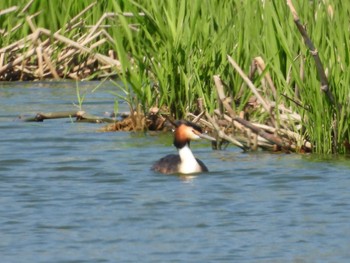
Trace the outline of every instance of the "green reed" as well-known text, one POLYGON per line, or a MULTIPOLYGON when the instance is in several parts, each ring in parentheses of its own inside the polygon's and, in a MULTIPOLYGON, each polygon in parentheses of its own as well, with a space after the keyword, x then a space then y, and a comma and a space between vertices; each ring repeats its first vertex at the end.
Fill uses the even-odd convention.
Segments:
MULTIPOLYGON (((249 88, 241 88, 243 80, 236 74, 227 61, 227 55, 233 57, 246 73, 254 57, 261 56, 264 61, 277 89, 277 104, 282 104, 303 116, 302 128, 296 131, 310 140, 318 153, 346 153, 344 142, 349 141, 350 109, 348 85, 350 78, 348 67, 350 56, 348 16, 350 12, 350 4, 345 1, 293 1, 298 13, 320 55, 322 62, 328 74, 329 84, 337 105, 332 105, 320 88, 320 82, 313 58, 303 41, 294 23, 285 1, 259 0, 246 1, 182 0, 175 1, 171 0, 134 1, 130 0, 112 1, 97 1, 93 9, 84 16, 84 25, 94 25, 105 12, 131 12, 136 14, 132 17, 121 16, 105 21, 111 27, 108 31, 115 41, 99 48, 101 52, 113 49, 123 66, 121 77, 126 100, 134 108, 141 107, 145 111, 152 106, 166 107, 175 118, 182 118, 185 112, 195 110, 197 98, 203 98, 205 106, 210 112, 218 106, 212 75, 220 75, 233 99, 240 102, 234 106, 237 111, 241 110, 251 95, 249 88)), ((43 12, 33 19, 38 27, 44 27, 55 31, 66 26, 69 20, 91 3, 86 1, 43 1, 35 0, 27 12, 32 14, 40 10, 43 12)), ((25 14, 10 14, 0 17, 0 25, 7 30, 22 21, 25 26, 20 30, 0 40, 2 46, 23 37, 31 31, 25 23, 25 14)), ((0 9, 15 5, 23 7, 28 1, 5 0, 0 2, 0 9)), ((262 77, 255 76, 254 83, 260 88, 262 77)), ((85 28, 81 27, 68 34, 84 33, 85 28)), ((258 114, 252 118, 263 120, 268 115, 258 114)), ((265 93, 265 98, 272 100, 271 95, 265 93)))

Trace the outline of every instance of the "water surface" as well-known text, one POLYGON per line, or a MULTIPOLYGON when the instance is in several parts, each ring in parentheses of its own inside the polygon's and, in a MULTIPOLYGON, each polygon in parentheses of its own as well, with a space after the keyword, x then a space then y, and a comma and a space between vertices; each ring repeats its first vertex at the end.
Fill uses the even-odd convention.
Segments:
MULTIPOLYGON (((74 110, 76 101, 75 83, 38 83, 2 83, 0 90, 0 251, 2 262, 247 262, 347 262, 350 257, 350 166, 347 157, 323 157, 289 154, 243 153, 232 145, 225 151, 212 151, 208 142, 196 142, 191 145, 196 156, 205 162, 211 172, 193 177, 167 176, 151 172, 149 168, 155 160, 173 151, 171 134, 133 133, 106 133, 96 132, 102 125, 73 122, 67 119, 47 120, 41 123, 28 123, 15 120, 19 114, 32 115, 40 111, 74 110)), ((105 111, 113 111, 114 96, 107 92, 114 89, 107 83, 95 93, 90 92, 98 83, 82 83, 81 89, 87 91, 83 108, 90 113, 102 116, 105 111)), ((121 110, 127 110, 126 105, 120 104, 121 110)))

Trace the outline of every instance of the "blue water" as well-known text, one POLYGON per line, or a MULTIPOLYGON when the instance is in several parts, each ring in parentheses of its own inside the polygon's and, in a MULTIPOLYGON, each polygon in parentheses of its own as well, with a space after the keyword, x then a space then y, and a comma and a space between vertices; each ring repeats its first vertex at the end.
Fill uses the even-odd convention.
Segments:
MULTIPOLYGON (((2 262, 250 262, 348 262, 350 255, 350 165, 347 157, 321 157, 309 155, 254 153, 243 153, 232 145, 225 151, 212 151, 208 142, 196 142, 191 145, 196 156, 206 163, 211 172, 192 177, 168 176, 155 173, 149 170, 153 162, 164 155, 173 152, 171 134, 137 133, 104 133, 96 131, 104 125, 97 124, 75 123, 68 119, 46 120, 41 123, 28 123, 15 120, 19 114, 32 115, 40 111, 74 110, 76 101, 75 83, 31 83, 1 84, 0 89, 0 252, 2 262)), ((87 92, 83 108, 90 113, 102 116, 105 111, 113 111, 114 96, 108 92, 114 89, 108 83, 95 92, 90 93, 97 83, 84 83, 80 89, 87 92)), ((121 110, 127 107, 121 103, 121 110)))

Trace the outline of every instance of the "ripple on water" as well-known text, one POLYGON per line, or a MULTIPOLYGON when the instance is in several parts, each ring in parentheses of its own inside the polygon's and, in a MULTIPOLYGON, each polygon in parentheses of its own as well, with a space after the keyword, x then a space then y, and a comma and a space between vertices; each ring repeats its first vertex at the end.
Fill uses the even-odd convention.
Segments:
MULTIPOLYGON (((0 131, 4 131, 0 139, 0 252, 3 262, 229 262, 346 262, 350 256, 348 247, 350 232, 350 181, 348 160, 339 158, 323 159, 290 154, 244 153, 231 146, 225 151, 211 151, 206 143, 200 144, 193 143, 196 155, 208 165, 210 173, 193 176, 167 176, 149 171, 152 162, 173 151, 170 134, 149 137, 144 133, 96 133, 97 126, 89 124, 74 124, 59 120, 46 121, 42 123, 31 124, 11 121, 19 114, 28 111, 36 111, 35 105, 42 110, 52 110, 52 106, 38 97, 39 93, 53 99, 57 109, 66 109, 76 95, 75 84, 72 89, 48 89, 42 88, 5 90, 13 93, 11 104, 0 95, 0 131)), ((96 107, 92 111, 103 112, 113 104, 95 103, 92 95, 92 102, 85 107, 96 107)), ((105 103, 109 99, 99 98, 105 103)))

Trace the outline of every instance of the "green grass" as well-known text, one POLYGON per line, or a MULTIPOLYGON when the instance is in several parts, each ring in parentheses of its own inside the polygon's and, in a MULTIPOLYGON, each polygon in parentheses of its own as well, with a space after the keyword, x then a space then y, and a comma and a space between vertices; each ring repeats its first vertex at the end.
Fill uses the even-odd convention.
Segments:
MULTIPOLYGON (((132 12, 136 14, 143 11, 144 16, 125 17, 121 16, 106 21, 111 27, 108 31, 116 43, 107 43, 99 48, 99 52, 106 52, 110 49, 114 50, 123 66, 120 78, 124 84, 125 99, 135 108, 141 106, 145 112, 151 105, 166 106, 174 117, 179 118, 183 117, 185 112, 195 110, 197 98, 203 98, 206 107, 210 112, 217 107, 216 94, 213 81, 213 75, 220 75, 234 99, 240 99, 241 104, 235 110, 240 110, 251 95, 248 88, 239 93, 243 81, 227 62, 227 55, 231 55, 247 73, 254 57, 262 56, 277 89, 277 103, 283 104, 303 116, 303 128, 301 133, 311 141, 315 147, 314 151, 320 153, 345 153, 344 141, 349 141, 350 112, 348 87, 350 79, 350 73, 347 69, 350 57, 349 26, 350 3, 335 0, 323 1, 293 1, 300 18, 318 51, 324 66, 328 73, 330 89, 341 108, 331 104, 320 88, 320 83, 314 61, 294 23, 285 1, 254 0, 250 1, 178 0, 162 0, 142 1, 122 0, 120 1, 98 1, 94 8, 84 15, 85 25, 94 25, 104 12, 132 12), (305 107, 300 107, 280 94, 296 99, 305 107), (300 77, 300 67, 304 63, 304 76, 300 77), (131 29, 129 24, 134 24, 138 30, 131 29), (296 85, 300 96, 295 97, 296 85)), ((78 13, 91 3, 86 1, 42 1, 36 0, 25 14, 43 11, 34 20, 36 25, 55 31, 63 27, 78 13)), ((25 26, 14 33, 0 39, 0 45, 4 46, 31 33, 26 23, 24 14, 11 13, 0 17, 0 23, 3 29, 9 30, 18 23, 22 22, 25 26)), ((0 2, 0 9, 16 5, 23 7, 28 1, 16 1, 6 0, 0 2)), ((85 28, 78 28, 68 34, 84 33, 85 28)), ((254 82, 259 88, 262 77, 257 77, 254 82)), ((266 97, 272 99, 269 94, 262 94, 266 97)))

